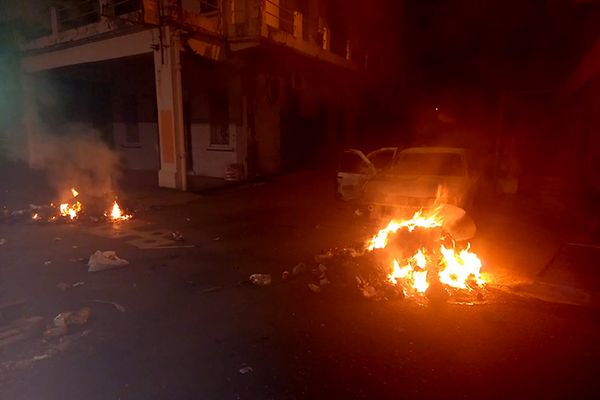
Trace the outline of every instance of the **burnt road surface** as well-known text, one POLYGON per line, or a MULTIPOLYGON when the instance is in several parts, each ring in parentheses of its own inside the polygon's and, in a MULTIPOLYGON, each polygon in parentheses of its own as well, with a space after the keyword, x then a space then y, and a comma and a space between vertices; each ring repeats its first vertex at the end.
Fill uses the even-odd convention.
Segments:
MULTIPOLYGON (((0 224, 0 291, 2 302, 24 300, 21 315, 42 315, 48 322, 61 311, 91 307, 91 320, 65 337, 44 342, 37 337, 0 349, 0 399, 366 399, 597 398, 600 386, 600 324, 596 310, 522 300, 497 293, 489 293, 482 304, 426 306, 407 300, 375 302, 363 299, 354 287, 333 281, 331 287, 317 294, 307 289, 308 277, 282 282, 281 273, 302 261, 309 263, 323 249, 359 245, 375 231, 345 206, 333 201, 332 178, 308 173, 201 195, 187 203, 138 208, 135 218, 114 231, 99 228, 101 223, 34 224, 18 222, 0 224), (84 263, 95 250, 113 250, 131 263, 126 268, 89 274, 84 263), (264 288, 244 284, 250 273, 273 273, 274 283, 264 288), (186 242, 163 243, 165 232, 180 231, 186 242), (84 285, 63 292, 55 286, 60 282, 85 281, 84 285), (94 300, 117 302, 124 312, 111 305, 94 300)), ((480 220, 480 246, 490 254, 503 253, 492 249, 502 235, 493 231, 506 216, 489 216, 480 220)), ((511 260, 525 260, 519 268, 536 270, 535 245, 523 250, 511 245, 511 260)), ((503 237, 525 234, 522 229, 503 237)))

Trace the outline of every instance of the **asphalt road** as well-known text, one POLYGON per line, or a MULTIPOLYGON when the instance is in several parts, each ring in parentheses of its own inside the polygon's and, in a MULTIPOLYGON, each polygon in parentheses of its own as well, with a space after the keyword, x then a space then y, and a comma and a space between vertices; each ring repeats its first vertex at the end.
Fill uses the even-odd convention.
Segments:
MULTIPOLYGON (((121 227, 122 235, 99 234, 95 223, 37 225, 18 222, 0 224, 0 238, 7 240, 0 248, 0 300, 25 299, 24 315, 43 315, 48 321, 59 312, 89 306, 93 310, 90 322, 63 338, 43 343, 38 337, 0 350, 0 399, 363 399, 597 398, 599 393, 600 349, 600 323, 596 311, 519 299, 490 292, 482 304, 429 306, 406 300, 375 302, 363 299, 353 287, 333 280, 331 287, 319 294, 307 289, 308 277, 281 282, 280 274, 302 260, 309 263, 321 249, 358 245, 374 231, 349 209, 332 201, 331 180, 310 174, 300 174, 259 185, 245 186, 201 196, 189 203, 138 208, 134 219, 121 227), (189 247, 140 249, 132 244, 129 228, 149 238, 155 232, 180 231, 189 247), (89 274, 83 260, 97 250, 114 250, 131 264, 123 269, 89 274), (254 272, 273 273, 274 283, 264 288, 239 283, 254 272), (56 288, 58 282, 85 281, 85 285, 62 292, 56 288), (126 309, 122 313, 114 307, 94 300, 116 301, 126 309), (59 349, 47 357, 49 348, 59 349)), ((532 271, 539 267, 536 253, 544 244, 514 251, 515 235, 531 236, 525 228, 502 234, 498 225, 506 216, 491 216, 482 222, 480 246, 492 258, 503 251, 491 245, 504 237, 513 237, 511 263, 497 269, 505 271, 518 264, 522 270, 532 271)), ((491 271, 495 271, 492 261, 484 259, 491 271)))

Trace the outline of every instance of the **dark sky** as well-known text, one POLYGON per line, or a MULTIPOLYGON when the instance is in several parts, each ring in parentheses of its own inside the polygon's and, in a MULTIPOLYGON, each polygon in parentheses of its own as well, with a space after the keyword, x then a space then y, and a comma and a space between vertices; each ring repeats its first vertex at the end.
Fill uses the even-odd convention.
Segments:
POLYGON ((409 82, 434 91, 447 86, 477 86, 491 89, 528 90, 553 88, 557 85, 597 35, 600 28, 600 1, 576 5, 573 0, 406 0, 389 2, 392 17, 388 18, 389 33, 398 37, 399 43, 395 52, 395 61, 402 66, 403 74, 397 74, 409 82))

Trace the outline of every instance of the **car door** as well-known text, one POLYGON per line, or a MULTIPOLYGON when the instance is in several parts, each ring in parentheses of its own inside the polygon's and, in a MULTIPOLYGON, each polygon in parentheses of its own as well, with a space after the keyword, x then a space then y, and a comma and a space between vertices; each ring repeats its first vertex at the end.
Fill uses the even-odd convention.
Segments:
POLYGON ((342 200, 351 200, 358 199, 361 195, 366 181, 375 175, 376 171, 373 165, 365 155, 361 151, 353 149, 347 149, 342 153, 336 179, 337 186, 336 193, 342 200))
POLYGON ((391 168, 393 164, 396 155, 397 149, 396 147, 385 147, 374 151, 368 154, 367 158, 371 163, 375 169, 377 173, 384 173, 388 172, 391 168))

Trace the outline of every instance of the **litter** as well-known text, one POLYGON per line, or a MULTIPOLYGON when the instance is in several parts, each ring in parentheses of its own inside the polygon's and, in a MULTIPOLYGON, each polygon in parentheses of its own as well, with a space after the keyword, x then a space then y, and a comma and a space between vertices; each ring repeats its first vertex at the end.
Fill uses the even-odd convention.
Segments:
POLYGON ((250 282, 255 285, 260 286, 266 286, 271 284, 272 280, 271 275, 269 274, 251 274, 249 278, 250 282))
POLYGON ((317 285, 312 283, 310 283, 307 285, 310 290, 315 293, 319 293, 321 290, 320 286, 317 285))
POLYGON ((82 286, 86 283, 83 281, 77 281, 79 282, 75 282, 70 286, 74 288, 77 287, 82 286))
POLYGON ((49 265, 53 262, 50 260, 48 260, 44 262, 44 265, 49 265))
POLYGON ((243 366, 243 367, 239 369, 239 373, 243 375, 247 374, 251 372, 253 372, 253 368, 249 366, 243 366))
POLYGON ((89 259, 88 264, 88 272, 95 272, 118 268, 124 267, 130 263, 127 260, 119 258, 114 251, 101 251, 97 250, 89 259))
POLYGON ((59 313, 53 320, 54 327, 59 327, 80 326, 86 324, 89 319, 91 315, 91 310, 89 307, 85 307, 75 312, 68 311, 59 313))
POLYGON ((178 242, 184 242, 185 240, 183 236, 180 232, 176 231, 172 232, 171 232, 170 236, 173 241, 178 242))
POLYGON ((305 273, 307 270, 307 265, 301 262, 302 263, 298 263, 292 270, 292 275, 294 276, 298 276, 305 273))
POLYGON ((116 302, 109 301, 103 300, 93 300, 94 302, 102 304, 106 304, 114 306, 117 310, 123 313, 125 312, 125 308, 120 304, 116 302))

